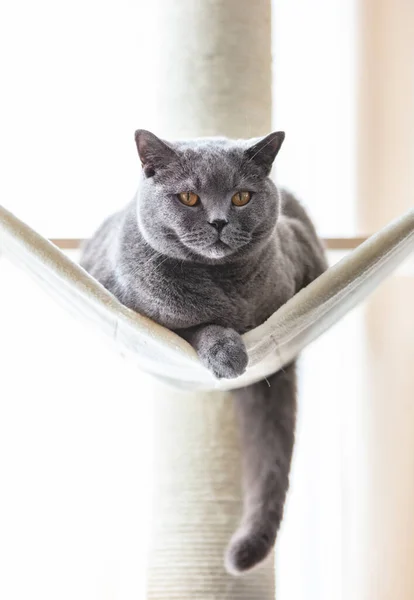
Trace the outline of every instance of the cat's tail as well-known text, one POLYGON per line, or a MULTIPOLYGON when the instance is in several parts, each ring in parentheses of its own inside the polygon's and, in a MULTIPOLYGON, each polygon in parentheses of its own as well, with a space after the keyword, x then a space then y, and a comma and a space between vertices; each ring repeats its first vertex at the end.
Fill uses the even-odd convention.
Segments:
POLYGON ((296 406, 296 392, 295 369, 293 364, 269 378, 245 388, 234 391, 236 411, 240 425, 243 462, 244 492, 244 510, 240 526, 230 541, 225 560, 226 570, 232 574, 239 575, 261 563, 270 553, 273 548, 282 518, 285 499, 289 483, 289 474, 294 438, 296 406))
POLYGON ((282 518, 282 514, 272 516, 258 513, 255 517, 246 518, 232 538, 228 547, 225 558, 225 563, 226 569, 230 574, 239 575, 251 569, 262 562, 270 553, 275 543, 277 531, 282 518))

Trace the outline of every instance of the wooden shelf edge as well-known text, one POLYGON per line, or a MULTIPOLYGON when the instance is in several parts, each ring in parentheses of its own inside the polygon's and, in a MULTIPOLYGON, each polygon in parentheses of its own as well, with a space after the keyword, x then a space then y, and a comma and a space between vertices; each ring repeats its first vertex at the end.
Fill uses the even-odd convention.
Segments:
MULTIPOLYGON (((358 237, 338 238, 323 238, 324 245, 329 250, 351 250, 357 247, 367 239, 367 237, 358 237)), ((76 238, 53 238, 49 240, 62 250, 77 250, 85 240, 76 238)))

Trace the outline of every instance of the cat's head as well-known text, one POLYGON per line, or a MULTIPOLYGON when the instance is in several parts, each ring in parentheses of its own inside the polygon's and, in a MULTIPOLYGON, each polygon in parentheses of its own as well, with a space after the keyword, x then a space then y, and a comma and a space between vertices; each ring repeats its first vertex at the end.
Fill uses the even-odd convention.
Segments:
POLYGON ((268 176, 284 138, 284 132, 277 132, 260 139, 235 141, 223 138, 203 138, 186 141, 168 142, 160 139, 146 130, 138 130, 135 135, 139 155, 142 165, 142 180, 139 188, 137 210, 139 228, 146 241, 158 251, 172 257, 207 263, 226 262, 242 257, 260 247, 272 234, 278 217, 280 201, 277 189, 268 176))

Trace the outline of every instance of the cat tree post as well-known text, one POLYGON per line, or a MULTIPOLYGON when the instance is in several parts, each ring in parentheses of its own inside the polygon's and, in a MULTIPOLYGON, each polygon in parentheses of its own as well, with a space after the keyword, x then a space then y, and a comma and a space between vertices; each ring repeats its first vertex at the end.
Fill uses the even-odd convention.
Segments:
MULTIPOLYGON (((226 393, 179 393, 154 382, 152 402, 155 410, 155 456, 152 529, 148 577, 148 600, 182 600, 200 598, 204 600, 273 600, 275 595, 273 561, 269 561, 256 571, 244 577, 234 578, 226 573, 223 566, 223 556, 227 543, 237 524, 241 508, 240 459, 236 427, 231 400, 226 393)), ((156 134, 172 138, 212 135, 239 137, 257 136, 268 133, 271 127, 271 43, 270 0, 243 2, 236 0, 157 0, 154 9, 154 34, 159 43, 154 43, 145 59, 157 76, 157 86, 149 92, 156 108, 156 134)))

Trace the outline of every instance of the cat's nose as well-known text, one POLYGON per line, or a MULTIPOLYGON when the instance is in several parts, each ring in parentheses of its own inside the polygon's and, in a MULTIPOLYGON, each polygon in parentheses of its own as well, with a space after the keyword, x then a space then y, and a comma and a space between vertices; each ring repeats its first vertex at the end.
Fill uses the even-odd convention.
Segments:
POLYGON ((216 219, 208 223, 213 227, 214 227, 220 234, 223 229, 228 223, 228 221, 224 219, 216 219))

